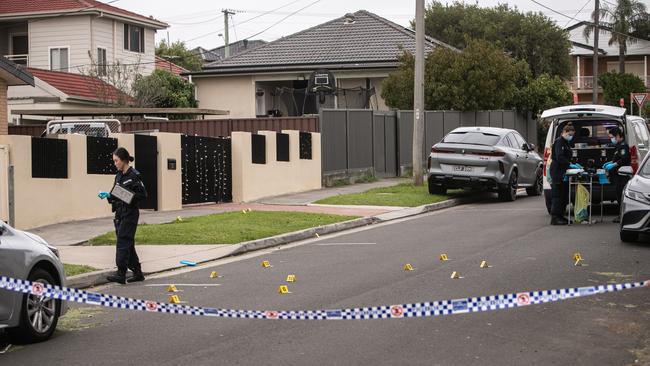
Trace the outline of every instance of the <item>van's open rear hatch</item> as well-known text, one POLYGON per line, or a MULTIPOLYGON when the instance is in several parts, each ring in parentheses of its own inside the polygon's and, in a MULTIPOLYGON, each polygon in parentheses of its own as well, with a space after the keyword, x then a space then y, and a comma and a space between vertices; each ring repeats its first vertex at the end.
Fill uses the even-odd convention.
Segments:
POLYGON ((624 129, 623 123, 614 119, 580 119, 576 120, 563 120, 558 123, 555 138, 559 137, 563 128, 567 123, 571 123, 576 131, 574 136, 572 154, 573 152, 573 161, 578 163, 586 168, 601 168, 603 164, 611 160, 614 154, 614 147, 610 145, 610 139, 608 131, 612 128, 616 127, 624 129))

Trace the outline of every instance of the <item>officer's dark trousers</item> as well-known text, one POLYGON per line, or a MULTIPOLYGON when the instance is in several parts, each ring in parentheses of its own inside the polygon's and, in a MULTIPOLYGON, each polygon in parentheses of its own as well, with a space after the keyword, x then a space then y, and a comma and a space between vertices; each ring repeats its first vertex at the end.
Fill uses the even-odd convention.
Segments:
POLYGON ((569 187, 569 183, 562 181, 558 183, 554 182, 551 185, 552 190, 551 194, 552 198, 551 215, 555 217, 564 217, 566 209, 568 203, 569 187))
POLYGON ((622 202, 623 194, 624 189, 629 180, 629 178, 625 176, 621 176, 616 173, 614 173, 610 177, 613 182, 611 182, 615 185, 616 189, 616 195, 617 201, 619 204, 622 202))
POLYGON ((135 272, 141 270, 139 258, 135 249, 135 235, 139 218, 139 213, 138 209, 128 209, 124 212, 117 215, 114 221, 117 239, 116 250, 116 265, 119 272, 125 273, 129 269, 135 272))

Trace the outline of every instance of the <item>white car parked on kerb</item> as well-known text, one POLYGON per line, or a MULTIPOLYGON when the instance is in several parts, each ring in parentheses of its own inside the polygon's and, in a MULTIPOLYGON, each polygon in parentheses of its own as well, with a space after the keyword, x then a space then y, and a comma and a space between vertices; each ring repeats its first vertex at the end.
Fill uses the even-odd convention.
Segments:
MULTIPOLYGON (((576 131, 572 144, 573 163, 578 163, 586 168, 598 169, 613 158, 614 146, 611 146, 608 131, 615 126, 622 129, 630 149, 631 163, 634 173, 638 168, 640 163, 647 154, 650 143, 650 134, 645 120, 639 116, 626 116, 626 109, 617 107, 600 105, 572 105, 544 111, 540 118, 540 123, 547 123, 549 127, 544 150, 544 193, 547 208, 550 214, 551 202, 550 167, 552 159, 552 146, 556 138, 560 136, 562 129, 566 124, 571 123, 576 131)), ((612 183, 604 186, 604 201, 613 201, 617 200, 615 187, 612 183)), ((600 200, 600 195, 598 194, 593 197, 595 203, 600 200)), ((600 192, 598 188, 595 192, 600 192)))

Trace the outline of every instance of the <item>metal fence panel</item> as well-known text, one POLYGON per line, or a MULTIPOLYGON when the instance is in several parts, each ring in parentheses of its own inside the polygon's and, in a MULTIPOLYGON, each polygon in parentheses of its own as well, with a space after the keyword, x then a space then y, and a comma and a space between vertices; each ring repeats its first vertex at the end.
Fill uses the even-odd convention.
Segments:
POLYGON ((326 172, 347 170, 348 143, 347 134, 347 112, 344 110, 323 110, 321 116, 321 123, 320 127, 322 139, 321 149, 322 153, 322 170, 326 172))
POLYGON ((476 126, 476 112, 472 111, 463 111, 465 112, 461 112, 460 116, 461 122, 461 126, 467 126, 472 127, 476 126))
POLYGON ((398 165, 397 158, 398 141, 397 136, 397 113, 391 113, 386 115, 385 120, 385 134, 384 138, 385 144, 386 166, 386 174, 390 176, 397 176, 398 172, 397 165, 398 165))
POLYGON ((515 122, 516 112, 512 111, 503 111, 503 128, 514 129, 516 129, 515 122))
POLYGON ((348 131, 348 169, 373 168, 373 151, 372 144, 373 128, 372 124, 373 112, 370 110, 350 110, 348 113, 348 121, 347 125, 348 131))
POLYGON ((484 126, 486 127, 490 126, 490 112, 488 111, 477 111, 476 114, 476 126, 484 126))
POLYGON ((445 111, 444 114, 444 133, 445 135, 452 131, 453 130, 461 126, 460 123, 460 112, 454 111, 445 111))
POLYGON ((441 141, 445 134, 444 131, 444 112, 440 111, 436 111, 432 112, 426 112, 425 127, 425 156, 428 156, 431 147, 435 144, 441 141))
POLYGON ((375 172, 383 176, 386 172, 386 141, 385 137, 386 129, 386 114, 375 113, 373 116, 373 148, 374 166, 375 172))
POLYGON ((489 126, 492 127, 503 128, 503 111, 489 111, 489 119, 490 123, 489 126))
POLYGON ((410 165, 412 160, 413 123, 414 115, 413 111, 399 111, 397 122, 398 130, 398 143, 399 159, 400 165, 410 165))

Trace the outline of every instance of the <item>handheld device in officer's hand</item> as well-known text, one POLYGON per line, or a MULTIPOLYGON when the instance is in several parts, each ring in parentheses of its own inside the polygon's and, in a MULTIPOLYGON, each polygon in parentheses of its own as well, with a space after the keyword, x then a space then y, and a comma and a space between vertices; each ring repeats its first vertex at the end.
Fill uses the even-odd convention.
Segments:
POLYGON ((135 193, 123 187, 118 184, 116 184, 110 192, 113 197, 117 198, 122 201, 128 205, 132 202, 135 193))

